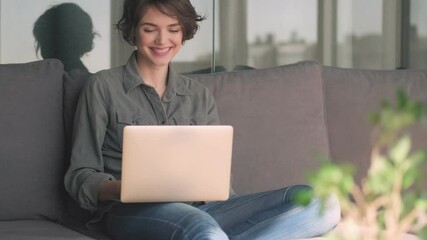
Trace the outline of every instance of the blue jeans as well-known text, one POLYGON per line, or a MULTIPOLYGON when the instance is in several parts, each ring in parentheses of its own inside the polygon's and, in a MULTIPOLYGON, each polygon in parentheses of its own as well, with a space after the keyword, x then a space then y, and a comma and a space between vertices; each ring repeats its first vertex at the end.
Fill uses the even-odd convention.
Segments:
POLYGON ((247 240, 256 239, 270 240, 277 239, 294 239, 320 236, 334 228, 340 219, 340 209, 338 200, 332 196, 324 207, 318 199, 314 199, 308 206, 303 207, 293 202, 293 198, 297 189, 309 188, 306 186, 298 185, 276 190, 240 196, 234 196, 223 202, 211 202, 200 206, 181 203, 118 204, 103 218, 107 234, 114 239, 149 239, 160 240, 164 239, 201 240, 224 240, 229 239, 236 240, 243 239, 247 240))

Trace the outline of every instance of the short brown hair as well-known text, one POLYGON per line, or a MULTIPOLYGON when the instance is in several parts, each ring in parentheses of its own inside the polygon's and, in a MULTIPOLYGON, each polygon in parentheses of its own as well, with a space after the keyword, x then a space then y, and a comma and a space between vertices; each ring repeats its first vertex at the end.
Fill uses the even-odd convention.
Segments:
POLYGON ((136 46, 135 37, 135 29, 138 25, 141 18, 145 13, 149 7, 154 7, 162 13, 168 16, 177 17, 183 29, 183 37, 182 42, 193 38, 199 27, 198 22, 202 21, 206 18, 198 15, 189 0, 125 0, 123 7, 123 14, 117 25, 118 30, 121 32, 123 39, 131 45, 136 46))

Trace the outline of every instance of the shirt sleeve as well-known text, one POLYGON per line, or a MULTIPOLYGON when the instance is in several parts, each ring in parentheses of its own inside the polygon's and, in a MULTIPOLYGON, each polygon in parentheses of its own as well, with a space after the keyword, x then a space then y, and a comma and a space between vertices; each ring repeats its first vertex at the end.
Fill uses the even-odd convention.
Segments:
POLYGON ((115 179, 112 175, 104 173, 104 163, 102 155, 102 146, 108 122, 107 101, 102 83, 95 74, 88 81, 80 96, 76 111, 73 132, 72 150, 71 155, 70 165, 65 175, 64 181, 66 190, 71 196, 83 208, 93 211, 98 208, 98 193, 100 185, 105 181, 115 179))
POLYGON ((220 123, 216 103, 214 98, 210 91, 206 89, 206 91, 207 97, 206 95, 207 100, 206 101, 207 105, 206 109, 207 113, 207 124, 210 125, 219 125, 220 123))

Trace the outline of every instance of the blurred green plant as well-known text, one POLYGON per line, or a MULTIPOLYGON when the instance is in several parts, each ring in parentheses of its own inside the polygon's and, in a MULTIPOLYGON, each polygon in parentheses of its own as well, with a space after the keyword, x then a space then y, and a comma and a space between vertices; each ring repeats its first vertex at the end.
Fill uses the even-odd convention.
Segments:
POLYGON ((387 101, 383 102, 380 110, 371 116, 370 120, 374 127, 371 157, 371 164, 365 177, 359 184, 354 180, 355 168, 349 164, 340 164, 329 161, 322 162, 318 170, 309 174, 309 181, 314 190, 310 192, 302 192, 298 194, 297 201, 302 204, 307 205, 314 196, 325 200, 332 194, 336 195, 340 201, 342 214, 342 223, 347 226, 355 226, 369 230, 359 235, 357 233, 349 234, 349 228, 342 232, 333 230, 328 239, 389 240, 399 239, 403 233, 415 233, 422 239, 427 239, 427 196, 424 173, 427 163, 427 149, 415 150, 411 148, 411 139, 406 129, 427 118, 427 106, 421 103, 410 99, 402 90, 398 90, 396 101, 394 105, 387 101))

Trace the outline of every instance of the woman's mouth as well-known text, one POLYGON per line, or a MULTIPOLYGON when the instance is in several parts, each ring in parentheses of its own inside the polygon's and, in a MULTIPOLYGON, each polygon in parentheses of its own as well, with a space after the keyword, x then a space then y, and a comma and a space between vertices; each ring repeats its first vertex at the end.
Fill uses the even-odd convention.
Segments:
POLYGON ((159 56, 164 56, 168 54, 172 48, 172 47, 156 48, 152 47, 154 48, 150 48, 154 55, 159 56))

